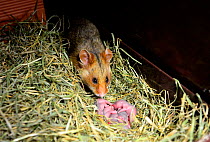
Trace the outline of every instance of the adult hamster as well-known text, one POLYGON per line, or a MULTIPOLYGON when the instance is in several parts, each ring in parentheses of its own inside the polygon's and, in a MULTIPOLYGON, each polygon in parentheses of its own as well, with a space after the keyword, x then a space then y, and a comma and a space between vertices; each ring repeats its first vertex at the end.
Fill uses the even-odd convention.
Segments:
POLYGON ((95 25, 88 20, 86 19, 76 19, 71 21, 70 22, 70 31, 68 35, 68 37, 70 41, 70 57, 73 63, 73 64, 79 72, 80 75, 82 80, 90 89, 96 95, 100 97, 102 97, 106 95, 108 91, 108 87, 110 83, 111 79, 111 78, 110 59, 111 61, 113 55, 111 50, 107 48, 105 50, 105 48, 100 38, 100 35, 98 30, 95 25))

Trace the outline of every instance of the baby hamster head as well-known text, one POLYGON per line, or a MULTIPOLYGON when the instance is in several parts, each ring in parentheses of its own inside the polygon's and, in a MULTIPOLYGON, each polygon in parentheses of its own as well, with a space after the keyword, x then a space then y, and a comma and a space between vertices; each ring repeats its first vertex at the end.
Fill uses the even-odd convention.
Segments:
POLYGON ((111 50, 109 49, 105 49, 102 53, 96 54, 89 52, 86 50, 81 50, 79 54, 80 63, 79 61, 80 70, 79 68, 80 75, 83 81, 93 92, 96 96, 102 97, 106 95, 108 91, 108 87, 110 83, 111 79, 111 72, 110 65, 110 61, 113 55, 111 50))

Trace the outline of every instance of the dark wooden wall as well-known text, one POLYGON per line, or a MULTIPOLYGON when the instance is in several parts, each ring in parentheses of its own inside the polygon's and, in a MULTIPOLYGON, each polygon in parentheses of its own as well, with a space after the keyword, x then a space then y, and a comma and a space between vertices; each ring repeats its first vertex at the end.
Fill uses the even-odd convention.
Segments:
POLYGON ((55 14, 73 16, 80 16, 88 18, 98 25, 105 28, 109 31, 114 33, 116 37, 121 38, 126 43, 167 73, 173 77, 178 79, 187 87, 195 93, 199 92, 204 98, 209 96, 210 84, 210 3, 207 1, 172 1, 174 2, 166 1, 141 1, 137 0, 123 1, 113 1, 109 0, 105 1, 79 1, 73 2, 61 0, 58 1, 54 0, 45 0, 46 13, 48 17, 55 14))

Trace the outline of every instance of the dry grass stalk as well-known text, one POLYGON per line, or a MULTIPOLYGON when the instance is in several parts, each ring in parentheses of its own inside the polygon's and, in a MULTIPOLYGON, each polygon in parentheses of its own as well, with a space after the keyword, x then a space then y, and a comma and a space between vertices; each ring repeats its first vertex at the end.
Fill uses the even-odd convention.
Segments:
MULTIPOLYGON (((136 72, 129 63, 132 57, 122 58, 121 53, 123 51, 119 46, 119 40, 113 39, 113 47, 109 47, 114 51, 114 58, 111 65, 113 77, 109 93, 105 98, 111 102, 121 99, 127 100, 131 104, 135 105, 138 110, 138 114, 135 121, 132 125, 132 129, 128 130, 121 129, 118 125, 109 125, 101 118, 96 113, 95 99, 92 94, 85 92, 82 83, 70 61, 65 49, 67 44, 58 31, 54 28, 50 30, 45 26, 40 23, 23 22, 17 24, 11 31, 6 29, 6 25, 1 31, 1 35, 7 35, 8 42, 2 42, 0 46, 0 117, 0 140, 25 141, 145 141, 159 141, 163 142, 168 141, 193 141, 198 139, 209 132, 210 127, 210 122, 208 117, 209 109, 207 105, 201 101, 200 105, 193 103, 183 91, 182 105, 178 106, 173 106, 173 101, 169 104, 165 104, 168 97, 167 91, 157 92, 146 83, 143 77, 136 72)), ((175 80, 179 88, 179 82, 175 80)))

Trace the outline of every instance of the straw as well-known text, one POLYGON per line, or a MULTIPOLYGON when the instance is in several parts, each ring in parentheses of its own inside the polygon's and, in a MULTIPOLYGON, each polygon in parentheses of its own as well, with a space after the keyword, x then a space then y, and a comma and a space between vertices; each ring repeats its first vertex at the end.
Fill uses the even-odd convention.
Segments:
MULTIPOLYGON (((163 142, 168 141, 194 141, 209 133, 210 125, 209 116, 209 106, 200 100, 200 104, 193 103, 183 90, 183 95, 180 106, 173 106, 173 100, 168 101, 169 95, 165 89, 159 92, 149 86, 141 74, 138 74, 130 64, 130 60, 140 63, 130 55, 123 58, 120 54, 125 51, 120 48, 120 39, 113 37, 113 46, 106 44, 114 53, 111 65, 112 73, 112 80, 109 89, 109 93, 104 97, 107 101, 114 102, 120 99, 124 99, 137 108, 137 115, 131 129, 125 130, 117 124, 109 125, 96 112, 95 99, 94 94, 85 91, 82 82, 70 60, 66 49, 69 45, 67 39, 63 38, 57 27, 48 30, 48 25, 54 25, 48 21, 47 25, 37 22, 20 22, 13 25, 6 25, 1 30, 1 35, 4 35, 4 40, 0 45, 0 117, 0 140, 3 141, 145 141, 155 142, 159 141, 163 142)), ((175 79, 177 85, 177 89, 181 88, 179 81, 175 79)), ((55 26, 62 25, 57 23, 55 26)))

